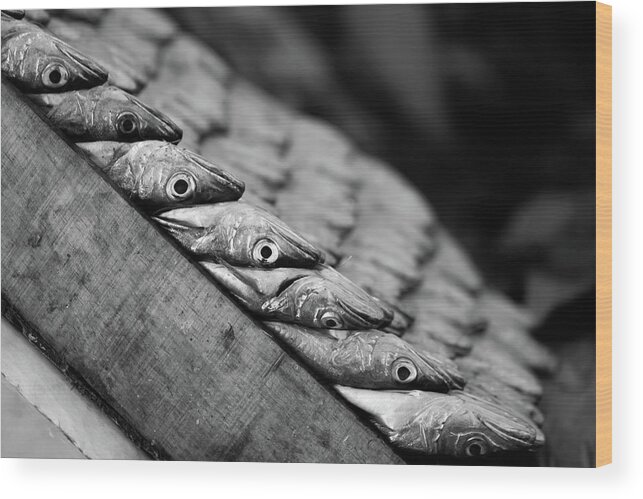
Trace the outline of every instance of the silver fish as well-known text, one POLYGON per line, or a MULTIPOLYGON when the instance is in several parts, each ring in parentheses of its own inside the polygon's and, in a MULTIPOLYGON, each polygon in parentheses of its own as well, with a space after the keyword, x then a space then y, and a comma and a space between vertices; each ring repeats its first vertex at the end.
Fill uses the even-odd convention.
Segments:
POLYGON ((370 414, 377 425, 393 444, 406 450, 433 456, 438 455, 464 458, 486 456, 499 452, 533 450, 543 445, 545 436, 538 428, 518 415, 499 406, 472 395, 457 391, 446 394, 416 391, 378 391, 336 386, 341 395, 354 405, 370 414))
POLYGON ((361 388, 386 389, 404 388, 411 389, 415 388, 443 392, 464 386, 464 380, 454 364, 448 359, 435 357, 418 351, 396 336, 375 330, 360 331, 352 332, 342 339, 338 339, 321 330, 308 328, 277 322, 266 322, 268 329, 295 351, 298 356, 316 373, 331 382, 361 388))
POLYGON ((260 267, 312 267, 322 261, 322 253, 311 244, 293 231, 278 218, 259 208, 245 203, 217 203, 167 211, 155 217, 156 221, 173 235, 185 249, 195 256, 216 261, 222 260, 234 265, 260 267))
POLYGON ((108 141, 131 142, 147 140, 161 140, 177 144, 182 139, 182 130, 167 117, 146 105, 135 97, 114 86, 102 85, 93 88, 55 94, 33 94, 30 99, 46 110, 48 119, 74 141, 108 141))
POLYGON ((108 77, 107 72, 95 62, 74 48, 35 25, 26 21, 13 19, 6 22, 7 16, 2 16, 2 73, 23 91, 33 93, 64 92, 84 88, 88 88, 105 83, 108 77))
POLYGON ((395 312, 383 302, 374 298, 361 288, 330 267, 322 267, 317 275, 302 278, 295 281, 277 295, 262 304, 262 314, 270 318, 287 322, 293 322, 309 327, 318 328, 354 330, 358 329, 383 328, 391 324, 395 312))
POLYGON ((502 345, 496 342, 491 337, 483 337, 475 342, 470 355, 457 359, 456 363, 462 368, 480 375, 487 374, 494 376, 519 392, 533 399, 537 399, 542 395, 543 389, 538 379, 526 368, 518 363, 513 356, 504 349, 502 345))
POLYGON ((514 389, 506 385, 499 380, 489 375, 477 375, 463 371, 467 379, 467 383, 463 391, 502 406, 508 406, 525 416, 541 427, 544 422, 544 416, 538 408, 529 397, 524 396, 514 389))
POLYGON ((29 21, 37 23, 41 25, 46 26, 49 22, 51 20, 51 16, 47 10, 41 9, 30 9, 25 11, 25 16, 29 21))
POLYGON ((131 200, 149 212, 154 212, 173 207, 240 199, 245 187, 243 183, 203 158, 192 152, 169 143, 160 141, 144 141, 135 143, 101 142, 79 143, 78 147, 85 151, 90 157, 120 189, 124 191, 131 200))
POLYGON ((263 318, 294 323, 314 328, 333 329, 354 329, 377 328, 387 325, 392 319, 394 311, 385 304, 373 298, 333 269, 329 267, 321 265, 314 269, 279 268, 270 270, 233 267, 224 263, 220 264, 201 262, 208 272, 255 314, 263 318))
POLYGON ((96 27, 84 22, 58 18, 54 18, 47 28, 56 36, 77 47, 82 47, 84 53, 92 58, 109 72, 108 82, 128 92, 136 93, 144 86, 148 79, 144 73, 137 67, 136 62, 131 53, 102 39, 96 27))

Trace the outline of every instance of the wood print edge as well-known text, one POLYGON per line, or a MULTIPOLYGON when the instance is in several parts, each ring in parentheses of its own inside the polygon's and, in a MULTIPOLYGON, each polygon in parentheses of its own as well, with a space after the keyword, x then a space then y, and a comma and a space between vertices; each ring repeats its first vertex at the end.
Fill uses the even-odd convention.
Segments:
POLYGON ((611 197, 612 185, 611 105, 612 83, 612 6, 596 2, 596 259, 596 384, 596 466, 603 466, 612 462, 612 334, 612 277, 611 273, 612 257, 611 197))

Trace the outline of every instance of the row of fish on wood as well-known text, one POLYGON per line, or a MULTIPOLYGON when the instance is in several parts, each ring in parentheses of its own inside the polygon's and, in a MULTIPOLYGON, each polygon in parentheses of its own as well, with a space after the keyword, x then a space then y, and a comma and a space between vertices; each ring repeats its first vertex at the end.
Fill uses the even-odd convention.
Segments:
POLYGON ((170 19, 156 10, 127 9, 110 11, 81 10, 28 13, 7 10, 2 12, 2 73, 44 112, 49 120, 71 140, 138 206, 152 216, 204 269, 320 377, 332 383, 347 401, 366 412, 394 446, 423 454, 474 457, 501 452, 536 449, 543 444, 542 417, 535 404, 542 388, 527 366, 544 371, 552 368, 552 359, 527 334, 531 318, 500 295, 484 288, 479 275, 453 240, 438 224, 428 204, 385 165, 356 151, 341 133, 320 121, 297 115, 234 76, 228 66, 206 47, 182 33, 170 19))

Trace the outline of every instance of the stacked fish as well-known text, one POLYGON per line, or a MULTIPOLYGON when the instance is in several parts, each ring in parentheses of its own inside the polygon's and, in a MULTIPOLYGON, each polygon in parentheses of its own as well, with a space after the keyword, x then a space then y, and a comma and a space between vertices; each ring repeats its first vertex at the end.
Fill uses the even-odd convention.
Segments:
POLYGON ((485 288, 474 266, 438 222, 428 203, 384 164, 357 151, 342 133, 325 123, 296 114, 239 77, 210 49, 182 32, 159 10, 132 9, 104 11, 54 11, 46 29, 23 19, 19 11, 2 11, 2 73, 42 108, 50 121, 80 147, 130 200, 153 217, 240 305, 264 321, 265 327, 319 377, 331 383, 346 400, 367 413, 392 444, 408 451, 431 456, 475 457, 500 452, 534 449, 543 444, 542 417, 535 405, 542 389, 533 372, 552 370, 552 358, 529 335, 532 318, 501 295, 485 288))

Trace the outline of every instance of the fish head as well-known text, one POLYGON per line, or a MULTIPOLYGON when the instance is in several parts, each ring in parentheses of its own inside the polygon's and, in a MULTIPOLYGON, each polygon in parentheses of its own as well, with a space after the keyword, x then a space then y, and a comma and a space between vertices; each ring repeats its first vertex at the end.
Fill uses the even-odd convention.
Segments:
POLYGON ((259 267, 283 267, 310 268, 323 261, 323 255, 318 249, 292 229, 277 217, 260 208, 244 203, 237 203, 235 213, 231 213, 231 217, 236 221, 236 229, 233 235, 235 246, 246 250, 247 265, 259 267))
POLYGON ((175 123, 162 113, 148 106, 132 95, 114 86, 98 86, 94 91, 98 100, 97 109, 93 115, 105 118, 107 127, 102 133, 104 141, 108 135, 109 140, 125 142, 156 140, 168 142, 176 144, 181 140, 183 132, 175 123))
POLYGON ((159 215, 159 223, 166 223, 174 227, 183 226, 187 229, 199 228, 207 232, 208 250, 219 260, 224 260, 229 264, 244 267, 272 268, 276 267, 311 268, 321 259, 321 253, 313 246, 294 232, 278 219, 264 210, 246 203, 234 202, 219 202, 169 210, 159 215))
POLYGON ((264 303, 263 308, 264 312, 290 321, 294 321, 313 328, 354 330, 378 328, 391 320, 391 316, 385 308, 364 291, 359 288, 353 289, 347 288, 318 274, 299 279, 289 286, 278 296, 264 303))
MULTIPOLYGON (((137 179, 137 195, 142 206, 149 211, 156 211, 169 208, 207 203, 215 203, 239 199, 244 191, 246 184, 193 152, 163 141, 144 141, 135 143, 130 154, 125 158, 131 171, 135 172, 137 179)), ((190 213, 186 213, 186 224, 190 226, 190 213)))
POLYGON ((377 348, 386 365, 387 370, 395 384, 401 388, 414 389, 422 389, 443 392, 453 389, 460 389, 464 387, 465 380, 454 362, 447 358, 427 353, 415 348, 402 339, 390 334, 383 333, 379 341, 377 348))
POLYGON ((543 445, 544 437, 543 432, 530 422, 516 414, 498 405, 471 394, 459 392, 455 397, 462 401, 461 405, 446 418, 438 440, 438 445, 441 454, 445 454, 461 457, 478 457, 490 455, 499 452, 521 451, 532 450, 543 445))
POLYGON ((407 449, 431 455, 445 455, 457 457, 482 457, 498 452, 533 450, 544 443, 544 434, 529 422, 495 404, 484 401, 474 396, 457 391, 446 394, 423 391, 368 390, 336 386, 347 401, 370 414, 377 425, 393 442, 407 449))
POLYGON ((22 90, 34 93, 45 93, 64 92, 92 87, 106 83, 108 76, 107 71, 97 63, 78 50, 35 25, 24 21, 15 21, 3 36, 3 45, 7 45, 8 50, 22 51, 21 55, 15 58, 21 68, 11 71, 10 77, 22 90), (11 47, 15 43, 17 47, 11 47))

